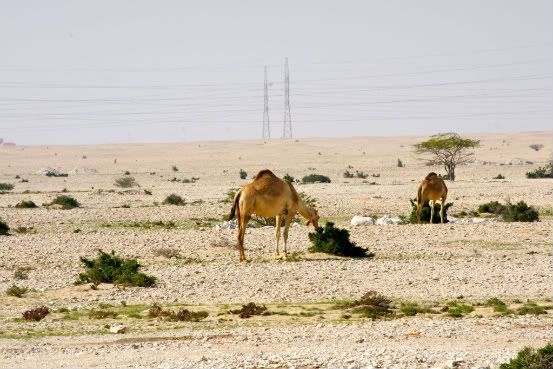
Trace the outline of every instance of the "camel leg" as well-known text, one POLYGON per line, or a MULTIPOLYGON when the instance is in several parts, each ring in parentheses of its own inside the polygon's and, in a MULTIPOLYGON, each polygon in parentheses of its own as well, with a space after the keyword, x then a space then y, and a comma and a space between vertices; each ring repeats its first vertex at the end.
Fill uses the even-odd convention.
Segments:
POLYGON ((240 262, 247 261, 244 251, 244 237, 247 225, 249 221, 250 217, 251 216, 244 216, 240 218, 239 226, 238 239, 240 254, 240 262))
POLYGON ((284 239, 284 254, 286 258, 287 256, 287 243, 289 231, 289 228, 293 219, 293 216, 286 216, 285 220, 284 239))
POLYGON ((435 201, 434 200, 430 200, 429 203, 431 210, 430 220, 430 224, 434 223, 433 222, 433 218, 434 212, 435 201))
POLYGON ((281 234, 281 216, 279 215, 278 214, 275 218, 276 223, 275 224, 275 231, 276 247, 276 251, 274 257, 275 259, 280 257, 279 243, 281 234))
POLYGON ((421 211, 423 206, 423 202, 421 205, 420 201, 417 205, 416 215, 417 219, 417 224, 420 224, 421 211))

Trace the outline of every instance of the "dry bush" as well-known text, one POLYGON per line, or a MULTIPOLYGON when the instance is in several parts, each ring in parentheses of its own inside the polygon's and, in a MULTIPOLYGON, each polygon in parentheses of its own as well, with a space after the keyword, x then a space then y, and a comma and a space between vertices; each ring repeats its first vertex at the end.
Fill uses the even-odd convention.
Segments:
POLYGON ((115 186, 123 188, 129 188, 139 186, 134 177, 130 176, 125 176, 127 177, 122 177, 115 179, 115 186))
POLYGON ((32 321, 40 321, 50 313, 49 308, 45 306, 41 306, 36 308, 28 310, 22 313, 22 315, 25 320, 32 321))

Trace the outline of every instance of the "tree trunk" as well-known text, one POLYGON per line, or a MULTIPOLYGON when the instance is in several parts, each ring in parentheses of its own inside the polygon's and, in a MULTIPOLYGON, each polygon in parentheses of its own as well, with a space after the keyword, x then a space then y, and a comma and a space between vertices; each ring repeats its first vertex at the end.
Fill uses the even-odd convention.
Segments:
POLYGON ((448 179, 452 181, 456 180, 455 179, 455 164, 453 163, 447 163, 445 166, 446 174, 448 179))

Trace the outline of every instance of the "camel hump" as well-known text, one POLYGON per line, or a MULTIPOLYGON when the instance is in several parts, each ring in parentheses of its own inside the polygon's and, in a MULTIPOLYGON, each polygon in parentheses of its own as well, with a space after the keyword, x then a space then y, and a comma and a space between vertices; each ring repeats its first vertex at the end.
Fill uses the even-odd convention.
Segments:
POLYGON ((276 179, 276 175, 273 172, 268 169, 264 169, 264 170, 259 171, 255 177, 255 180, 260 179, 265 176, 275 177, 276 179))
POLYGON ((430 180, 436 177, 438 177, 438 175, 434 172, 430 172, 425 178, 425 180, 430 180))

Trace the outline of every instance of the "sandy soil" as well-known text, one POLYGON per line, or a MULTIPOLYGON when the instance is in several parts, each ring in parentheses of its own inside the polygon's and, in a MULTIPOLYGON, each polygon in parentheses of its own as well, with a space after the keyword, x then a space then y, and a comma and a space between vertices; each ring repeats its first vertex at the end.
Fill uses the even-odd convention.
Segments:
POLYGON ((452 318, 443 313, 375 320, 354 316, 350 319, 331 307, 339 300, 353 300, 374 289, 398 304, 407 300, 443 306, 451 299, 476 305, 494 297, 515 305, 531 300, 549 308, 551 304, 551 180, 526 180, 525 173, 551 159, 551 132, 530 133, 477 135, 483 145, 476 152, 475 163, 457 168, 458 181, 448 183, 452 214, 475 209, 479 204, 493 200, 525 201, 540 210, 541 222, 426 225, 349 226, 353 215, 407 215, 419 180, 429 171, 443 172, 442 168, 428 167, 414 154, 412 145, 425 137, 393 137, 275 141, 206 142, 173 144, 0 147, 0 182, 15 183, 15 190, 0 195, 0 216, 11 228, 32 227, 31 232, 0 236, 0 367, 306 367, 441 367, 454 364, 460 367, 494 367, 516 354, 524 345, 538 347, 551 339, 551 309, 544 315, 499 315, 482 308, 462 318, 452 318), (247 264, 239 264, 234 230, 214 230, 231 205, 223 201, 228 190, 248 183, 237 175, 242 168, 251 176, 264 167, 299 178, 312 172, 330 176, 331 184, 296 185, 297 189, 315 198, 323 221, 330 220, 350 231, 352 240, 376 254, 373 259, 354 260, 307 253, 309 229, 302 225, 290 229, 290 247, 299 261, 274 261, 274 228, 248 228, 246 243, 247 264), (139 259, 145 272, 159 279, 156 288, 120 288, 101 284, 97 290, 72 284, 83 270, 78 257, 94 257, 98 248, 139 259), (210 311, 209 319, 198 323, 173 323, 146 318, 148 306, 156 302, 164 306, 185 305, 210 311), (226 306, 251 301, 293 314, 242 319, 227 315, 226 306), (41 206, 65 190, 83 205, 73 210, 13 208, 21 200, 31 200, 41 206), (106 305, 119 306, 123 300, 141 319, 121 313, 118 319, 88 319, 84 312, 106 305), (28 323, 19 319, 24 310, 43 304, 54 312, 40 322, 28 323), (129 190, 117 188, 113 181, 128 170, 140 186, 129 190), (379 177, 344 179, 341 174, 349 166, 379 177), (184 206, 160 205, 169 193, 181 194, 188 203, 184 206), (3 292, 14 284, 32 289, 22 298, 8 296, 3 292), (52 178, 36 173, 49 166, 70 174, 67 178, 52 178), (321 312, 312 316, 293 310, 314 303, 322 304, 321 312), (129 327, 126 334, 110 334, 108 327, 121 323, 129 327), (28 279, 15 279, 14 270, 29 266, 28 279), (170 248, 179 255, 170 259, 159 255, 159 248, 170 248), (143 225, 158 221, 175 223, 171 228, 143 225), (76 319, 66 319, 62 309, 84 314, 76 319), (175 179, 200 177, 196 183, 171 182, 175 179), (535 143, 545 145, 539 152, 527 147, 535 143), (507 164, 522 158, 534 164, 507 164), (491 179, 501 172, 505 180, 491 179), (396 167, 398 157, 406 167, 396 167), (71 174, 76 168, 87 173, 71 174))

